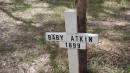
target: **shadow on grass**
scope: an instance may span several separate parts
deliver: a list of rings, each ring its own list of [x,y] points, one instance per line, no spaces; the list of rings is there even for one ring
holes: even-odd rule
[[[1,56],[3,54],[9,53],[10,51],[10,53],[14,52],[17,48],[16,47],[13,43],[12,45],[11,42],[7,42],[0,40],[0,52]]]

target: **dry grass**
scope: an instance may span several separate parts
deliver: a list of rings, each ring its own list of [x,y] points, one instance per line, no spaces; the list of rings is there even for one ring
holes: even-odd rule
[[[24,67],[18,67],[19,69],[18,68],[19,73],[22,68],[23,68],[27,71],[31,69],[32,69],[38,73],[68,73],[68,63],[66,49],[62,49],[54,42],[50,43],[45,41],[45,32],[50,31],[64,32],[65,31],[64,24],[64,19],[63,14],[64,10],[71,6],[67,5],[63,5],[59,4],[58,5],[46,3],[36,2],[35,4],[35,2],[30,6],[28,7],[27,8],[25,4],[25,9],[20,10],[12,12],[13,15],[24,19],[33,21],[33,23],[31,24],[26,24],[22,22],[17,22],[16,20],[9,17],[5,14],[3,14],[0,16],[3,20],[0,21],[0,36],[4,36],[5,37],[0,37],[0,53],[2,54],[0,64],[3,63],[0,67],[4,67],[0,71],[7,72],[3,69],[10,69],[12,68],[8,68],[3,64],[7,62],[4,58],[9,58],[7,59],[11,62],[8,63],[17,62],[15,65],[27,65]],[[90,71],[90,73],[129,73],[130,71],[130,61],[129,63],[130,57],[129,59],[130,47],[129,45],[130,41],[130,30],[129,15],[130,13],[129,6],[122,4],[119,3],[114,0],[113,1],[109,0],[103,2],[103,0],[96,0],[96,4],[91,4],[94,8],[89,7],[89,9],[91,13],[88,13],[88,32],[95,33],[99,34],[99,44],[93,45],[89,45],[88,48],[88,71]],[[45,55],[46,54],[49,59],[47,61],[49,62],[44,61],[40,63],[38,63],[41,57]],[[33,69],[34,66],[38,69]],[[49,71],[48,72],[45,70],[49,69]],[[8,65],[9,67],[12,66],[12,65]],[[39,65],[44,63],[44,65]],[[92,2],[90,1],[90,3],[94,3]],[[35,64],[33,63],[37,64],[37,65],[33,65]],[[9,72],[13,72],[13,70]],[[15,60],[12,59],[15,58]],[[126,7],[128,8],[123,8]],[[95,14],[96,11],[96,16]],[[2,24],[4,23],[5,25]],[[45,69],[42,68],[44,67]]]

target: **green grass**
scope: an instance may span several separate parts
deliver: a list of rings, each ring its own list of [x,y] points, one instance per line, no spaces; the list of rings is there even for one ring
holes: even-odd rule
[[[31,53],[27,53],[25,57],[23,58],[22,62],[24,62],[28,64],[32,64],[34,61],[38,56],[38,54]]]
[[[64,6],[57,6],[55,7],[50,7],[50,11],[51,9],[53,11],[55,15],[58,15],[63,18],[63,15],[64,11],[68,8]]]
[[[13,6],[12,11],[23,11],[29,9],[27,8],[31,8],[31,5],[24,2],[24,0],[13,0],[14,5]]]
[[[41,37],[43,36],[36,38],[36,44],[42,47],[44,47],[44,46],[46,43],[45,37]]]
[[[126,70],[121,67],[112,66],[112,65],[105,63],[104,58],[104,54],[105,56],[106,51],[99,50],[97,47],[96,49],[94,49],[91,53],[91,57],[88,61],[88,71],[91,73],[126,73]]]
[[[14,8],[12,8],[12,11],[23,11],[29,9],[27,8],[31,8],[31,5],[27,4],[16,4],[15,3]]]
[[[127,68],[128,72],[130,72],[130,64]]]
[[[75,4],[74,0],[66,1],[62,0],[64,1],[61,0],[60,2],[60,0],[55,2],[51,0],[46,1],[49,3],[51,8],[60,7],[62,6],[70,8],[74,8],[74,2]]]
[[[105,31],[106,29],[98,27],[98,28],[93,29],[93,33],[95,33],[99,34]]]
[[[5,41],[1,41],[0,44],[0,54],[5,54],[10,52],[11,53],[15,51],[17,49],[14,44],[3,42]]]
[[[122,37],[124,41],[128,41],[128,43],[130,39],[130,35],[126,35],[126,34]]]
[[[50,55],[49,60],[50,58],[49,63],[52,68],[52,70],[48,72],[51,73],[68,73],[69,69],[68,71],[68,64],[66,52],[67,50],[62,49],[57,47],[55,44],[48,43],[46,44],[50,44],[52,45],[48,45],[46,49],[46,50]],[[54,42],[53,41],[53,43],[54,43]]]
[[[93,16],[94,18],[98,18],[99,17],[98,14],[99,13],[103,11],[103,6],[102,5],[104,1],[105,0],[89,0],[91,1],[87,1],[89,2],[88,5],[89,6],[88,11],[89,15]]]

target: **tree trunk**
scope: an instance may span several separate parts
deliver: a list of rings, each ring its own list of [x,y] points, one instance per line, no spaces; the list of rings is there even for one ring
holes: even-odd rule
[[[85,33],[87,31],[86,27],[87,29],[86,24],[86,14],[87,4],[87,0],[76,0],[75,3],[77,11],[77,18],[78,28],[78,32],[83,33]],[[78,50],[79,56],[79,73],[87,73],[87,46],[85,50]]]

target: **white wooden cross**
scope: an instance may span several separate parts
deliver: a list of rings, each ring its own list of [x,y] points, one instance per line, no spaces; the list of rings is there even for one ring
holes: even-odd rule
[[[65,24],[66,32],[46,32],[46,40],[49,41],[58,41],[61,48],[68,48],[68,53],[69,65],[69,69],[70,73],[79,73],[79,66],[78,53],[78,49],[86,49],[86,45],[87,43],[89,44],[94,43],[92,44],[98,43],[98,34],[84,33],[77,33],[77,15],[76,10],[72,9],[65,11],[64,14],[65,20]]]

